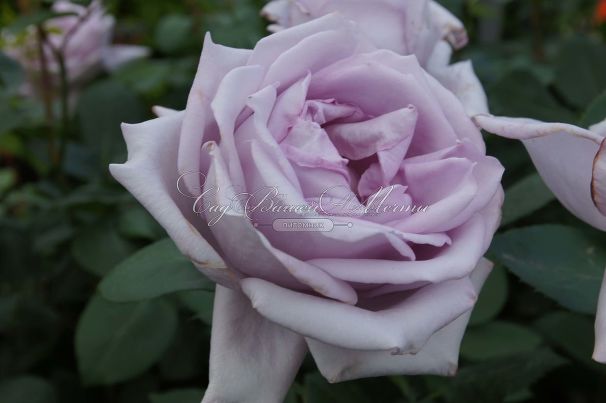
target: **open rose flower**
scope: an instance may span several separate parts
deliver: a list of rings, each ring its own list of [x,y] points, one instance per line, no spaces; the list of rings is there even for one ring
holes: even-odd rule
[[[588,130],[571,125],[559,123],[546,123],[530,119],[499,117],[487,115],[478,115],[474,119],[478,126],[490,132],[509,138],[522,140],[545,183],[568,210],[587,223],[606,232],[606,121],[593,126]],[[596,322],[596,340],[594,359],[606,364],[606,279],[605,277],[600,297]]]
[[[268,27],[270,31],[277,31],[309,21],[332,12],[336,12],[357,23],[360,30],[377,48],[390,50],[403,55],[415,55],[425,69],[461,100],[467,113],[471,116],[488,112],[486,96],[483,87],[474,72],[471,62],[466,61],[450,64],[452,49],[459,49],[467,44],[468,36],[462,22],[437,2],[429,0],[273,0],[266,5],[261,14],[274,23]]]
[[[211,346],[210,379],[204,402],[279,402],[284,396],[305,353],[310,350],[322,374],[331,382],[390,374],[455,374],[459,347],[471,311],[491,265],[482,258],[499,223],[503,192],[500,184],[503,168],[497,160],[487,156],[481,133],[466,114],[460,100],[421,68],[416,57],[375,49],[348,19],[332,14],[263,38],[251,51],[218,46],[207,37],[185,112],[158,109],[159,119],[122,127],[128,149],[128,162],[110,167],[112,174],[158,219],[181,250],[201,272],[217,282]]]
[[[43,46],[46,65],[54,84],[58,85],[60,73],[60,65],[54,50],[62,53],[64,58],[69,82],[73,84],[79,84],[90,79],[104,68],[111,70],[129,61],[146,56],[149,51],[145,47],[125,45],[111,45],[112,34],[115,22],[113,16],[107,15],[99,0],[95,0],[87,7],[66,1],[55,1],[52,6],[52,11],[66,15],[51,19],[44,24],[48,42]],[[32,79],[37,80],[42,69],[42,63],[39,56],[37,33],[31,26],[25,37],[15,37],[5,33],[4,38],[6,43],[3,50],[11,57],[19,61]]]

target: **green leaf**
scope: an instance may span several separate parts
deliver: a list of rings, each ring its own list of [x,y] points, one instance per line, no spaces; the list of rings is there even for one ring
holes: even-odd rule
[[[112,301],[123,302],[138,301],[157,297],[166,294],[184,290],[203,289],[213,289],[213,284],[205,276],[196,270],[191,262],[181,254],[172,240],[168,238],[157,242],[142,249],[122,262],[104,278],[99,287],[104,297]]]
[[[194,290],[192,291],[183,291],[178,293],[179,300],[185,307],[194,312],[197,318],[208,324],[212,324],[212,318],[214,299],[214,292],[202,290]]]
[[[10,188],[14,186],[17,180],[17,175],[14,169],[10,168],[0,168],[0,197],[2,197]]]
[[[72,244],[72,254],[75,259],[82,268],[96,275],[103,276],[133,252],[133,247],[117,233],[110,221],[106,223],[100,223],[84,228],[77,233]]]
[[[0,401],[7,403],[54,403],[58,402],[54,387],[44,379],[32,376],[24,376],[20,377],[3,380],[0,384]]]
[[[549,92],[547,88],[531,73],[523,70],[516,70],[506,75],[490,89],[489,93],[491,100],[491,106],[495,113],[508,116],[523,116],[540,120],[548,121],[569,122],[575,122],[576,119],[572,113],[561,106]]]
[[[48,307],[48,302],[36,300],[27,300],[23,299],[18,302],[8,329],[10,337],[4,338],[0,346],[0,355],[3,365],[6,365],[8,360],[13,371],[21,372],[36,368],[49,359],[56,348],[62,330],[61,321],[57,314]]]
[[[588,39],[588,37],[577,37],[565,42],[560,49],[556,63],[556,74],[555,85],[558,91],[562,93],[570,103],[579,108],[584,109],[593,100],[601,94],[606,88],[606,46],[595,41]]]
[[[588,128],[593,125],[599,123],[605,119],[606,119],[606,91],[593,100],[593,101],[586,110],[580,123],[581,127]]]
[[[545,295],[555,300],[568,309],[582,313],[595,313],[600,286],[606,261],[606,251],[602,246],[604,242],[602,233],[586,232],[575,228],[557,225],[544,225],[512,230],[495,237],[491,251],[501,263],[507,267],[524,282],[532,286]]]
[[[145,59],[128,63],[120,68],[114,73],[114,77],[134,89],[137,93],[145,95],[152,95],[157,94],[163,90],[169,81],[175,74],[173,63],[166,60],[149,60]]]
[[[540,319],[535,323],[536,327],[546,339],[556,347],[564,351],[572,357],[594,368],[604,368],[590,359],[593,353],[594,339],[594,325],[593,320],[587,317],[569,312],[560,311],[550,313]]]
[[[169,382],[182,382],[199,378],[206,369],[208,362],[208,355],[209,339],[210,335],[209,328],[199,321],[191,320],[180,321],[176,336],[158,364],[158,372],[164,381]]]
[[[550,371],[566,363],[566,360],[546,348],[503,358],[488,360],[478,364],[461,369],[452,383],[453,391],[448,401],[459,403],[459,402],[472,403],[501,402],[505,397],[518,392],[527,388]]]
[[[229,46],[241,48],[253,48],[256,42],[266,35],[266,28],[264,22],[259,16],[259,5],[245,0],[235,0],[231,3],[223,2],[223,6],[217,12],[204,15],[204,28],[213,34],[213,38],[216,42]]]
[[[517,392],[510,394],[505,398],[504,403],[517,403],[526,402],[534,397],[534,396],[531,390],[527,388],[526,388]]]
[[[19,63],[18,63],[4,54],[5,53],[0,52],[0,80],[5,88],[16,88],[24,82],[25,76],[24,72]]]
[[[178,389],[171,391],[160,393],[150,395],[150,403],[199,403],[202,399],[204,392],[203,390],[193,389]]]
[[[26,123],[28,117],[24,109],[15,104],[12,96],[8,93],[0,91],[0,134],[4,134],[20,127]],[[10,140],[10,138],[6,138],[2,140]]]
[[[476,325],[486,323],[498,315],[503,308],[507,300],[508,290],[508,281],[506,271],[500,266],[496,266],[493,270],[483,287],[470,319],[470,325]]]
[[[294,382],[291,386],[287,394],[284,399],[284,403],[301,403],[303,394],[304,396],[304,389],[302,385],[298,383]]]
[[[508,356],[533,350],[541,344],[541,339],[537,334],[530,330],[521,326],[511,323],[498,321],[489,323],[480,327],[469,328],[464,337],[461,347],[461,356],[472,361],[482,361],[488,359]]]
[[[125,236],[130,238],[152,240],[156,240],[166,233],[162,228],[145,209],[137,205],[138,206],[130,206],[124,211],[120,215],[118,224],[120,232]]]
[[[4,296],[0,295],[0,333],[6,332],[8,328],[12,325],[15,312],[16,312],[19,301],[17,295],[8,295]]]
[[[81,144],[72,142],[68,142],[65,149],[65,153],[62,165],[62,170],[68,175],[81,180],[88,180],[97,176],[98,167],[96,163],[96,156],[90,148]]]
[[[528,176],[516,183],[506,190],[506,195],[503,207],[503,217],[501,225],[505,226],[510,224],[533,213],[555,200],[555,196],[544,183],[539,175],[535,173]]]
[[[98,296],[94,296],[82,314],[76,330],[76,352],[79,370],[84,382],[89,385],[105,385],[121,382],[142,374],[160,359],[172,341],[177,327],[177,313],[175,307],[162,300],[151,300],[138,303],[121,304],[109,302]]]
[[[172,54],[182,50],[184,46],[190,42],[192,35],[193,22],[191,18],[185,15],[179,15],[175,14],[164,17],[157,26],[155,34],[155,43],[159,50],[168,54]]]
[[[134,123],[142,121],[145,116],[145,109],[133,91],[120,82],[112,80],[106,80],[92,85],[85,90],[79,100],[77,111],[79,119],[81,133],[84,141],[88,148],[96,152],[97,165],[99,172],[105,175],[108,171],[107,166],[110,162],[120,162],[125,159],[126,151],[121,131],[121,122]]]
[[[72,238],[74,231],[68,220],[66,218],[65,220],[50,228],[41,231],[36,234],[32,250],[41,255],[49,255],[55,253],[59,247],[61,247]]]

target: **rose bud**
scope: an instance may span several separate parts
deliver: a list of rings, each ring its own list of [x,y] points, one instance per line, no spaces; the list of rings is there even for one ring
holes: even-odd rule
[[[281,402],[306,352],[310,351],[322,374],[331,382],[392,374],[456,374],[460,343],[478,293],[492,266],[483,257],[499,224],[503,197],[501,163],[486,155],[483,137],[457,98],[421,67],[416,57],[374,48],[352,21],[335,13],[283,30],[260,40],[251,51],[215,45],[207,35],[198,70],[184,112],[158,108],[159,118],[139,124],[122,126],[129,153],[127,163],[110,165],[111,174],[145,206],[199,270],[217,283],[213,319],[209,385],[203,402]]]

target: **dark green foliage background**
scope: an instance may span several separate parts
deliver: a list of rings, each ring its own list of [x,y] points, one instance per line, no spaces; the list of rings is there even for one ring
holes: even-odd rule
[[[199,56],[204,32],[210,30],[216,43],[248,48],[264,35],[265,23],[257,16],[263,1],[247,0],[108,0],[107,5],[118,20],[116,41],[148,45],[154,50],[151,60],[136,62],[95,80],[84,89],[68,130],[60,131],[45,121],[41,104],[17,96],[24,76],[19,67],[0,54],[0,403],[198,403],[206,383],[212,309],[213,285],[195,272],[152,218],[108,174],[107,163],[124,161],[125,150],[119,127],[120,121],[137,122],[150,118],[152,104],[183,109]],[[506,165],[504,221],[489,254],[498,263],[483,292],[462,345],[460,374],[453,379],[399,376],[328,385],[319,375],[311,359],[306,360],[288,397],[287,403],[413,403],[492,403],[505,402],[594,403],[606,401],[606,367],[592,362],[593,320],[602,271],[606,264],[606,236],[581,223],[560,205],[538,177],[523,147],[518,143],[487,136],[488,150]],[[472,60],[488,92],[493,113],[569,122],[587,126],[606,117],[606,30],[593,22],[594,0],[451,0],[443,2],[467,24],[472,43],[455,57]],[[4,27],[24,24],[17,7],[24,1],[0,2],[0,23]],[[48,151],[50,142],[65,142],[65,156],[59,165],[53,164]]]

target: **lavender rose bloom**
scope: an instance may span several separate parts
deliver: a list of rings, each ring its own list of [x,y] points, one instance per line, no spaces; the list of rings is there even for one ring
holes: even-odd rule
[[[332,14],[263,38],[252,51],[218,46],[207,37],[185,112],[156,109],[161,117],[141,124],[122,126],[129,153],[127,163],[110,166],[111,173],[154,215],[182,251],[202,273],[217,282],[211,346],[210,383],[203,402],[278,402],[282,400],[305,354],[309,349],[323,375],[331,382],[390,374],[428,374],[451,375],[456,372],[460,342],[479,291],[492,265],[483,258],[499,223],[503,192],[500,184],[503,168],[496,159],[486,156],[482,135],[467,115],[460,101],[422,68],[415,56],[403,56],[388,50],[376,50],[348,19]]]
[[[437,2],[428,0],[273,0],[266,5],[262,12],[267,19],[273,22],[268,28],[273,32],[309,21],[332,12],[336,12],[357,23],[362,33],[379,49],[387,49],[403,55],[415,55],[422,66],[460,99],[469,115],[484,114],[488,112],[486,96],[482,86],[475,74],[471,62],[466,61],[450,64],[452,49],[459,49],[467,44],[468,37],[462,22]]]
[[[61,51],[65,60],[68,77],[68,81],[72,84],[79,84],[91,78],[103,69],[111,70],[126,62],[146,56],[150,51],[145,47],[124,45],[111,46],[112,35],[115,22],[114,18],[106,13],[100,1],[95,0],[87,7],[66,1],[55,1],[52,6],[52,11],[67,15],[51,19],[44,24],[48,42],[43,47],[47,68],[55,85],[58,83],[60,72],[59,62],[55,56],[53,49]],[[5,34],[3,39],[6,43],[3,50],[11,57],[20,62],[23,67],[33,80],[37,80],[42,68],[35,29],[31,27],[24,37],[16,37]]]

